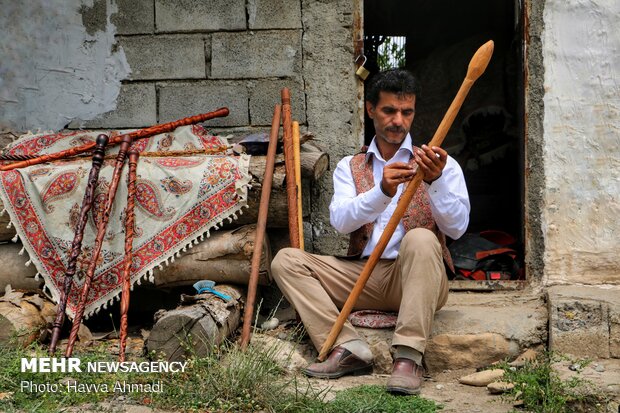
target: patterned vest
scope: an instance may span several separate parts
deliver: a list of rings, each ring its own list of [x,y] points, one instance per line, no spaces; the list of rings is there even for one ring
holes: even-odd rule
[[[454,272],[451,256],[447,247],[445,235],[438,229],[431,212],[429,195],[424,185],[420,185],[416,191],[411,202],[408,206],[401,222],[402,222],[406,232],[412,229],[420,227],[429,229],[436,234],[441,244],[443,257],[448,268]],[[352,157],[350,165],[357,193],[360,194],[368,191],[374,187],[373,164],[371,159],[366,163],[366,153],[360,153]],[[369,239],[374,227],[374,223],[368,223],[351,233],[349,245],[348,256],[360,255],[363,251]],[[412,158],[410,162],[417,170],[417,165]]]

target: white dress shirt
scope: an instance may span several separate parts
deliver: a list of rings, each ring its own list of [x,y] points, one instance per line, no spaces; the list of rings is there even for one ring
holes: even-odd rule
[[[369,147],[366,156],[372,158],[375,187],[358,196],[350,167],[351,156],[347,156],[339,162],[333,175],[334,193],[329,207],[331,224],[340,233],[349,234],[365,224],[374,222],[374,227],[369,240],[362,253],[362,257],[367,257],[372,253],[393,213],[403,190],[404,184],[399,185],[395,196],[391,198],[384,194],[380,188],[384,166],[396,162],[408,162],[413,154],[413,150],[411,137],[409,133],[394,156],[386,162],[380,154],[374,138]],[[466,231],[469,221],[470,205],[466,186],[462,170],[457,162],[449,155],[441,176],[430,185],[423,182],[429,193],[432,214],[440,231],[452,239],[457,239]],[[400,243],[406,232],[401,220],[380,258],[395,259],[398,254]]]

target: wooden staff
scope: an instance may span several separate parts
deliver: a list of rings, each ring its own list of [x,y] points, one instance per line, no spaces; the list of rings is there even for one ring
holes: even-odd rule
[[[301,178],[301,169],[300,146],[300,138],[299,123],[295,120],[292,125],[292,132],[294,155],[295,176],[297,199],[297,218],[299,237],[299,248],[304,250],[303,221],[302,201]]]
[[[98,180],[100,170],[103,163],[105,148],[108,142],[108,137],[101,133],[97,138],[92,160],[92,166],[90,171],[78,221],[76,227],[64,279],[64,287],[61,291],[61,295],[53,327],[51,341],[49,348],[49,354],[54,355],[61,328],[63,324],[67,302],[70,293],[74,275],[76,271],[77,262],[81,249],[85,227],[87,222],[89,212],[93,204],[95,190]]]
[[[281,90],[282,110],[283,136],[283,142],[285,161],[288,216],[289,235],[291,247],[296,248],[300,248],[299,237],[299,230],[297,221],[298,217],[297,206],[297,188],[295,182],[295,176],[294,153],[292,137],[291,109],[290,102],[290,93],[287,87]]]
[[[172,131],[178,127],[194,124],[218,117],[226,117],[229,113],[228,108],[224,107],[215,111],[186,118],[172,122],[153,126],[111,138],[109,144],[117,144],[123,142],[125,137],[129,137],[132,141],[134,140]],[[14,163],[8,165],[0,166],[0,171],[5,171],[53,161],[70,157],[92,150],[95,145],[94,141],[77,147],[61,151],[55,153],[38,156],[34,158]]]
[[[97,228],[97,233],[91,256],[89,266],[85,278],[79,302],[76,311],[65,354],[65,357],[71,357],[74,345],[82,319],[93,277],[98,264],[99,255],[101,250],[113,204],[127,152],[132,142],[132,137],[128,134],[123,138],[117,158],[111,181],[107,195],[104,209],[100,217],[100,222]]]
[[[248,283],[248,288],[241,339],[241,345],[242,349],[246,348],[250,340],[250,333],[259,274],[260,264],[267,221],[267,216],[273,177],[281,113],[281,106],[276,104],[274,110],[271,127],[270,138],[266,160],[266,166],[262,184],[260,202],[251,265],[251,271]]]
[[[120,306],[121,319],[120,320],[120,340],[119,359],[121,362],[125,361],[125,352],[127,336],[127,330],[128,324],[127,317],[130,299],[131,277],[131,269],[133,256],[132,249],[134,234],[134,223],[135,219],[134,210],[137,173],[136,173],[139,154],[136,150],[129,151],[128,160],[129,167],[128,176],[128,188],[126,212],[125,227],[125,252],[123,278],[123,285]]]
[[[324,361],[339,334],[347,318],[354,306],[366,283],[389,241],[394,231],[402,218],[418,187],[424,178],[422,173],[417,173],[403,192],[395,210],[380,238],[375,248],[370,256],[328,336],[321,349],[318,359]],[[494,41],[489,41],[479,48],[471,59],[466,76],[461,86],[432,139],[428,144],[429,147],[440,146],[444,139],[473,83],[480,77],[485,70],[490,60],[493,50]]]
[[[38,155],[22,155],[10,154],[6,154],[2,153],[4,154],[0,154],[0,161],[23,161],[31,159],[37,156]]]

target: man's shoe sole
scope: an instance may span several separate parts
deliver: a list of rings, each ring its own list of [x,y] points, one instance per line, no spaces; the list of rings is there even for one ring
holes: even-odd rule
[[[403,394],[408,395],[416,395],[420,394],[420,388],[416,389],[406,388],[407,387],[393,386],[387,386],[386,389],[389,393]]]
[[[311,371],[303,368],[302,373],[309,377],[327,379],[336,379],[342,377],[346,375],[359,376],[364,375],[371,374],[373,370],[373,366],[372,364],[364,366],[349,370],[342,371],[331,373],[324,373]]]

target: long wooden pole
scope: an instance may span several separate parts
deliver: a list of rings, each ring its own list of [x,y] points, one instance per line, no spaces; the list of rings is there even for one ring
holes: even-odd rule
[[[128,156],[128,181],[127,188],[128,188],[125,218],[125,251],[123,275],[123,282],[120,306],[120,332],[119,355],[119,362],[125,361],[125,354],[128,324],[128,312],[130,299],[131,279],[131,270],[133,259],[133,245],[135,216],[134,212],[137,174],[137,166],[139,155],[138,151],[132,150]]]
[[[404,214],[423,178],[422,173],[417,173],[404,190],[394,212],[382,234],[375,248],[371,254],[358,279],[320,351],[318,358],[321,361],[325,360],[340,332],[348,316],[352,310],[367,281]],[[489,41],[479,48],[471,59],[466,76],[462,84],[433,137],[429,143],[428,147],[440,146],[451,126],[464,100],[474,83],[485,70],[491,58],[494,45],[493,41]]]
[[[133,141],[134,140],[172,131],[178,127],[194,124],[215,118],[228,116],[229,112],[228,108],[224,107],[215,111],[185,118],[176,121],[149,127],[125,134],[119,135],[110,139],[109,146],[121,143],[127,136]],[[0,171],[6,171],[67,158],[73,156],[92,150],[96,146],[95,142],[91,142],[77,147],[50,154],[43,155],[11,164],[0,166]]]
[[[64,320],[67,303],[77,266],[77,260],[81,252],[83,238],[84,232],[88,217],[88,213],[92,208],[96,186],[97,186],[99,174],[103,163],[105,148],[108,142],[108,137],[104,134],[100,134],[96,140],[96,144],[92,159],[92,166],[89,175],[86,188],[81,206],[79,218],[76,226],[71,249],[63,282],[63,286],[52,331],[52,335],[50,345],[48,350],[50,355],[54,354]]]
[[[293,148],[295,172],[295,178],[297,198],[297,217],[299,245],[300,249],[304,250],[303,221],[302,201],[301,178],[301,168],[300,145],[300,136],[299,123],[295,120],[292,125],[292,134]]]
[[[292,121],[291,116],[290,93],[287,87],[281,90],[282,108],[283,144],[285,161],[286,179],[287,202],[288,210],[288,221],[290,244],[293,248],[300,248],[299,238],[300,238],[298,225],[297,198],[297,188],[295,182],[295,175],[294,154],[292,134]]]
[[[241,348],[245,349],[249,343],[256,294],[258,282],[260,265],[266,228],[270,196],[272,185],[281,114],[281,106],[276,104],[274,110],[272,122],[264,176],[262,183],[261,193],[253,251],[251,263],[251,271],[248,283],[248,288],[241,339]]]
[[[107,195],[103,212],[101,214],[96,236],[95,243],[92,249],[92,253],[82,289],[80,299],[77,308],[65,353],[65,357],[71,357],[73,349],[88,298],[91,283],[98,264],[98,260],[106,232],[109,219],[126,156],[132,141],[132,139],[129,135],[125,135],[116,159],[115,167]]]

